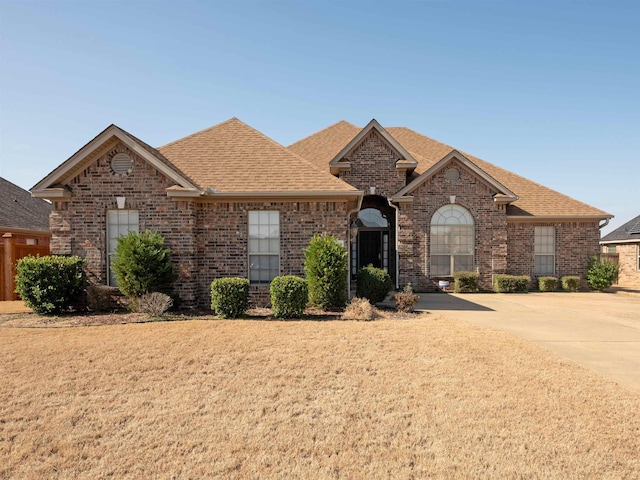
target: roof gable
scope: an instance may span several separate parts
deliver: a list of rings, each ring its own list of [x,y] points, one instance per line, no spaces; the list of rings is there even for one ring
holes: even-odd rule
[[[472,162],[460,152],[453,150],[440,160],[434,164],[416,178],[393,196],[393,201],[402,201],[402,197],[409,194],[436,174],[448,164],[457,160],[468,168],[501,196],[494,197],[494,200],[508,203],[519,199],[514,193]]]
[[[373,118],[358,134],[339,151],[329,163],[331,173],[336,174],[342,170],[348,170],[350,167],[350,163],[346,158],[352,151],[356,149],[372,130],[375,130],[391,147],[397,153],[399,158],[396,161],[396,168],[412,171],[417,166],[417,162],[409,152],[394,138]]]
[[[640,242],[640,214],[608,234],[601,239],[600,243],[613,243]]]
[[[197,185],[174,165],[156,150],[119,127],[112,124],[100,133],[33,187],[31,191],[34,196],[41,198],[69,198],[70,192],[62,186],[69,178],[74,176],[84,168],[91,155],[99,148],[116,138],[138,155],[181,187],[194,191],[198,190]]]
[[[10,229],[29,230],[46,232],[49,231],[49,215],[51,211],[51,204],[41,199],[33,198],[29,192],[19,187],[5,179],[0,177],[0,229]]]
[[[224,122],[158,148],[162,154],[198,183],[207,195],[240,194],[257,195],[321,193],[336,192],[360,194],[355,188],[330,174],[328,170],[323,170],[256,130],[236,118]]]

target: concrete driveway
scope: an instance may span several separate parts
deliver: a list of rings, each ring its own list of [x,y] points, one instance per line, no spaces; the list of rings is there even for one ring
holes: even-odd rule
[[[513,333],[576,363],[588,368],[632,390],[640,392],[640,295],[620,293],[531,293],[522,294],[422,294],[417,309],[436,313]]]

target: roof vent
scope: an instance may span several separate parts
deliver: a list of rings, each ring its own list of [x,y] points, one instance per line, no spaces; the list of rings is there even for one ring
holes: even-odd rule
[[[116,174],[121,175],[125,175],[131,172],[133,163],[131,157],[124,153],[118,153],[112,157],[111,162],[111,170]]]

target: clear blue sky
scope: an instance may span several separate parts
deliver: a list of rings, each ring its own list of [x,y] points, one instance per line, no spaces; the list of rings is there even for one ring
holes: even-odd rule
[[[605,233],[640,213],[640,1],[596,1],[262,1],[0,1],[0,175],[27,190],[112,122],[156,147],[235,116],[286,146],[343,118],[361,127],[374,117],[384,126],[406,126],[616,215]]]

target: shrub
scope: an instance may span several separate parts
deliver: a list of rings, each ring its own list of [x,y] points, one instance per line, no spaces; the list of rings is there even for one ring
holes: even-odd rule
[[[223,318],[239,318],[248,309],[249,289],[249,280],[244,278],[221,278],[213,281],[211,285],[211,307],[217,314]]]
[[[152,292],[144,294],[136,301],[138,311],[142,312],[152,317],[159,317],[169,310],[173,304],[173,300],[170,296],[160,292]]]
[[[538,286],[540,291],[543,292],[555,291],[557,288],[557,282],[558,284],[557,278],[549,276],[544,276],[542,277],[538,277]]]
[[[507,275],[494,275],[494,290],[499,293],[527,292],[531,280],[529,276],[521,275],[523,276]]]
[[[580,281],[580,277],[576,276],[563,276],[561,279],[562,289],[566,291],[575,292],[579,291]]]
[[[618,264],[596,256],[592,260],[587,271],[586,278],[590,288],[597,290],[602,290],[611,287],[618,275]]]
[[[164,245],[164,239],[159,233],[152,231],[144,231],[140,233],[131,232],[119,238],[112,266],[118,285],[123,294],[131,298],[138,298],[146,293],[153,292],[170,293],[172,282],[176,278],[170,258],[170,249]]]
[[[29,256],[23,258],[18,262],[16,272],[16,290],[26,305],[39,314],[58,314],[68,310],[71,305],[79,299],[84,290],[86,280],[83,268],[85,260],[75,256],[70,257],[54,256],[35,257]]]
[[[99,284],[93,284],[86,288],[87,300],[87,305],[90,310],[97,312],[109,312],[117,309],[119,305],[114,299],[113,297],[119,293],[118,288]]]
[[[479,274],[475,272],[463,271],[454,273],[454,293],[473,293],[477,292],[478,288],[479,278]]]
[[[377,312],[374,306],[365,298],[354,297],[348,305],[342,315],[342,319],[349,320],[370,321],[376,318]]]
[[[348,270],[346,250],[334,237],[326,234],[315,234],[304,253],[305,257],[304,271],[307,279],[310,303],[320,308],[328,310],[343,308],[347,301],[347,278]]]
[[[373,304],[383,301],[389,292],[393,287],[393,283],[388,273],[381,269],[370,265],[359,270],[357,276],[356,296],[362,298],[366,298]]]
[[[414,294],[410,292],[400,292],[395,294],[392,298],[395,302],[395,307],[397,311],[408,313],[413,311],[415,305],[419,298],[418,295]]]
[[[285,318],[300,317],[304,312],[308,299],[308,288],[306,280],[296,276],[291,275],[287,276],[278,276],[273,279],[270,286],[270,295],[273,315],[277,318]]]

